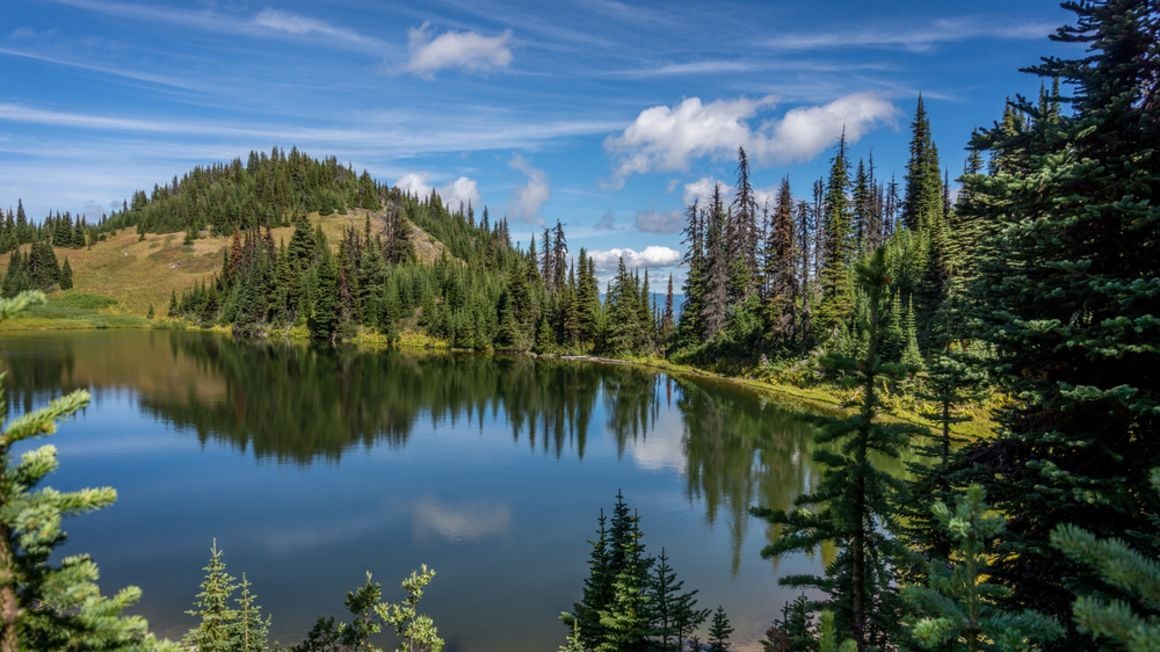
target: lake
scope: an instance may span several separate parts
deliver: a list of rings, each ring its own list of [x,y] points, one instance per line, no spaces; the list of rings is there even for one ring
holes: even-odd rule
[[[726,383],[679,378],[630,366],[462,354],[326,351],[285,344],[238,342],[215,334],[156,331],[96,331],[75,333],[13,334],[0,338],[0,368],[6,369],[10,418],[68,389],[89,388],[95,397],[90,407],[47,440],[59,447],[61,467],[46,483],[62,490],[101,485],[116,487],[119,501],[106,510],[68,520],[66,552],[90,552],[101,568],[104,593],[133,583],[145,594],[137,609],[160,635],[177,638],[194,623],[187,615],[215,538],[233,575],[246,574],[267,613],[273,614],[272,640],[297,644],[318,615],[344,615],[343,597],[372,571],[389,601],[401,597],[400,579],[424,562],[438,571],[423,600],[453,652],[554,651],[567,633],[557,617],[579,599],[597,515],[610,509],[618,489],[641,516],[645,544],[652,555],[664,548],[687,588],[699,588],[702,607],[726,606],[741,650],[753,648],[784,603],[798,593],[777,584],[780,575],[819,571],[827,551],[769,561],[759,555],[774,531],[747,511],[754,504],[785,508],[817,478],[810,456],[812,425],[769,398]]]

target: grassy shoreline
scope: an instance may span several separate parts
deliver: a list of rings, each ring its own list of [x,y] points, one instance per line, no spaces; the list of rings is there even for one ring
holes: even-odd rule
[[[122,311],[114,300],[98,295],[73,292],[51,295],[48,303],[31,309],[25,315],[0,323],[0,333],[125,329],[185,330],[229,334],[231,329],[223,326],[201,327],[168,318],[149,319]],[[779,401],[793,404],[811,410],[836,414],[845,412],[845,398],[836,387],[804,387],[737,376],[731,376],[673,362],[656,356],[644,357],[612,358],[590,355],[545,355],[536,357],[602,364],[626,364],[662,371],[669,374],[726,383],[776,397]],[[366,350],[381,350],[393,347],[416,350],[449,352],[453,350],[445,342],[421,332],[404,331],[393,345],[384,335],[361,328],[347,344]],[[984,409],[975,409],[974,420],[954,425],[956,434],[972,438],[986,437],[994,428]],[[917,411],[894,405],[889,412],[882,413],[883,418],[926,426],[932,426]],[[309,340],[307,329],[301,325],[268,334],[268,339],[305,343]]]

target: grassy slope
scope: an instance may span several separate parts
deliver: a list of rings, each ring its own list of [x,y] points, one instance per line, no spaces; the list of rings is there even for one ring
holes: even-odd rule
[[[49,305],[36,308],[25,315],[0,325],[1,330],[58,329],[105,327],[139,327],[147,325],[144,318],[151,303],[159,317],[165,315],[172,290],[180,294],[199,280],[205,280],[220,269],[223,249],[230,245],[231,236],[198,238],[191,246],[183,245],[184,233],[148,234],[143,242],[135,231],[125,229],[104,241],[84,249],[56,248],[56,255],[60,264],[67,257],[73,270],[74,289],[49,294]],[[336,250],[344,229],[349,226],[361,231],[367,211],[358,209],[347,215],[309,216],[313,223],[320,222],[332,248]],[[418,260],[431,263],[447,251],[443,244],[412,224],[412,238]],[[271,230],[275,241],[289,240],[293,228],[284,227]],[[10,254],[2,254],[0,258],[0,272],[6,271]],[[381,233],[381,222],[372,218],[372,228]]]

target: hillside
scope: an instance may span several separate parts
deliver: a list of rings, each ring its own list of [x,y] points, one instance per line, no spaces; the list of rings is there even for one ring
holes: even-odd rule
[[[142,241],[133,229],[122,229],[87,248],[54,247],[54,251],[61,265],[67,259],[73,270],[74,286],[71,290],[54,292],[49,296],[52,301],[61,301],[72,295],[96,295],[109,298],[117,303],[101,310],[111,313],[144,317],[150,304],[162,315],[174,291],[179,295],[188,290],[198,281],[205,281],[220,270],[224,250],[231,244],[231,236],[206,235],[184,245],[184,232],[149,234]],[[362,229],[367,218],[371,217],[372,233],[383,234],[383,213],[361,209],[351,209],[347,215],[334,214],[322,218],[316,213],[307,216],[312,225],[320,225],[335,253],[346,228]],[[442,256],[452,257],[446,245],[407,219],[416,258],[419,263],[431,264]],[[289,241],[293,228],[287,226],[270,229],[275,242]],[[0,269],[6,270],[12,253],[0,254]]]

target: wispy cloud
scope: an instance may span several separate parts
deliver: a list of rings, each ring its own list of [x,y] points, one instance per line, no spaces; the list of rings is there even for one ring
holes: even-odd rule
[[[263,123],[258,124],[163,120],[140,117],[108,116],[43,109],[12,103],[0,103],[0,120],[97,131],[167,134],[175,139],[191,136],[233,138],[249,143],[296,144],[368,148],[383,155],[406,155],[534,147],[546,141],[574,136],[607,133],[616,123],[565,119],[536,121],[520,114],[483,116],[462,114],[444,114],[435,119],[431,112],[413,111],[400,115],[395,124],[378,127],[302,127],[291,124]]]
[[[408,47],[411,55],[404,69],[428,80],[441,70],[456,69],[478,73],[508,68],[513,59],[511,48],[512,33],[509,29],[496,36],[487,36],[474,31],[458,32],[448,31],[435,37],[428,23],[424,22],[420,27],[408,29]]]
[[[1053,23],[1040,22],[1010,23],[1003,19],[975,17],[939,19],[918,25],[880,25],[853,29],[797,34],[789,33],[781,34],[764,42],[764,46],[774,50],[789,51],[802,51],[865,48],[897,49],[915,52],[931,51],[939,44],[979,39],[1032,39],[1045,38],[1058,26]]]
[[[354,30],[337,26],[321,20],[281,10],[265,9],[252,18],[252,24],[261,29],[297,36],[322,36],[347,42],[371,49],[380,49],[384,44],[378,39],[364,35]]]
[[[337,49],[360,50],[381,54],[390,46],[386,42],[351,29],[337,26],[328,22],[280,10],[267,9],[257,14],[237,14],[208,10],[196,11],[156,5],[123,3],[104,0],[48,0],[56,3],[124,19],[174,25],[186,29],[195,29],[212,32],[260,37],[293,38],[311,37],[315,44]]]
[[[14,48],[0,47],[0,55],[22,58],[41,62],[84,70],[127,79],[206,93],[214,92],[213,86],[206,84],[201,84],[188,80],[167,75],[159,75],[122,68],[102,65],[91,62],[78,61]]]

